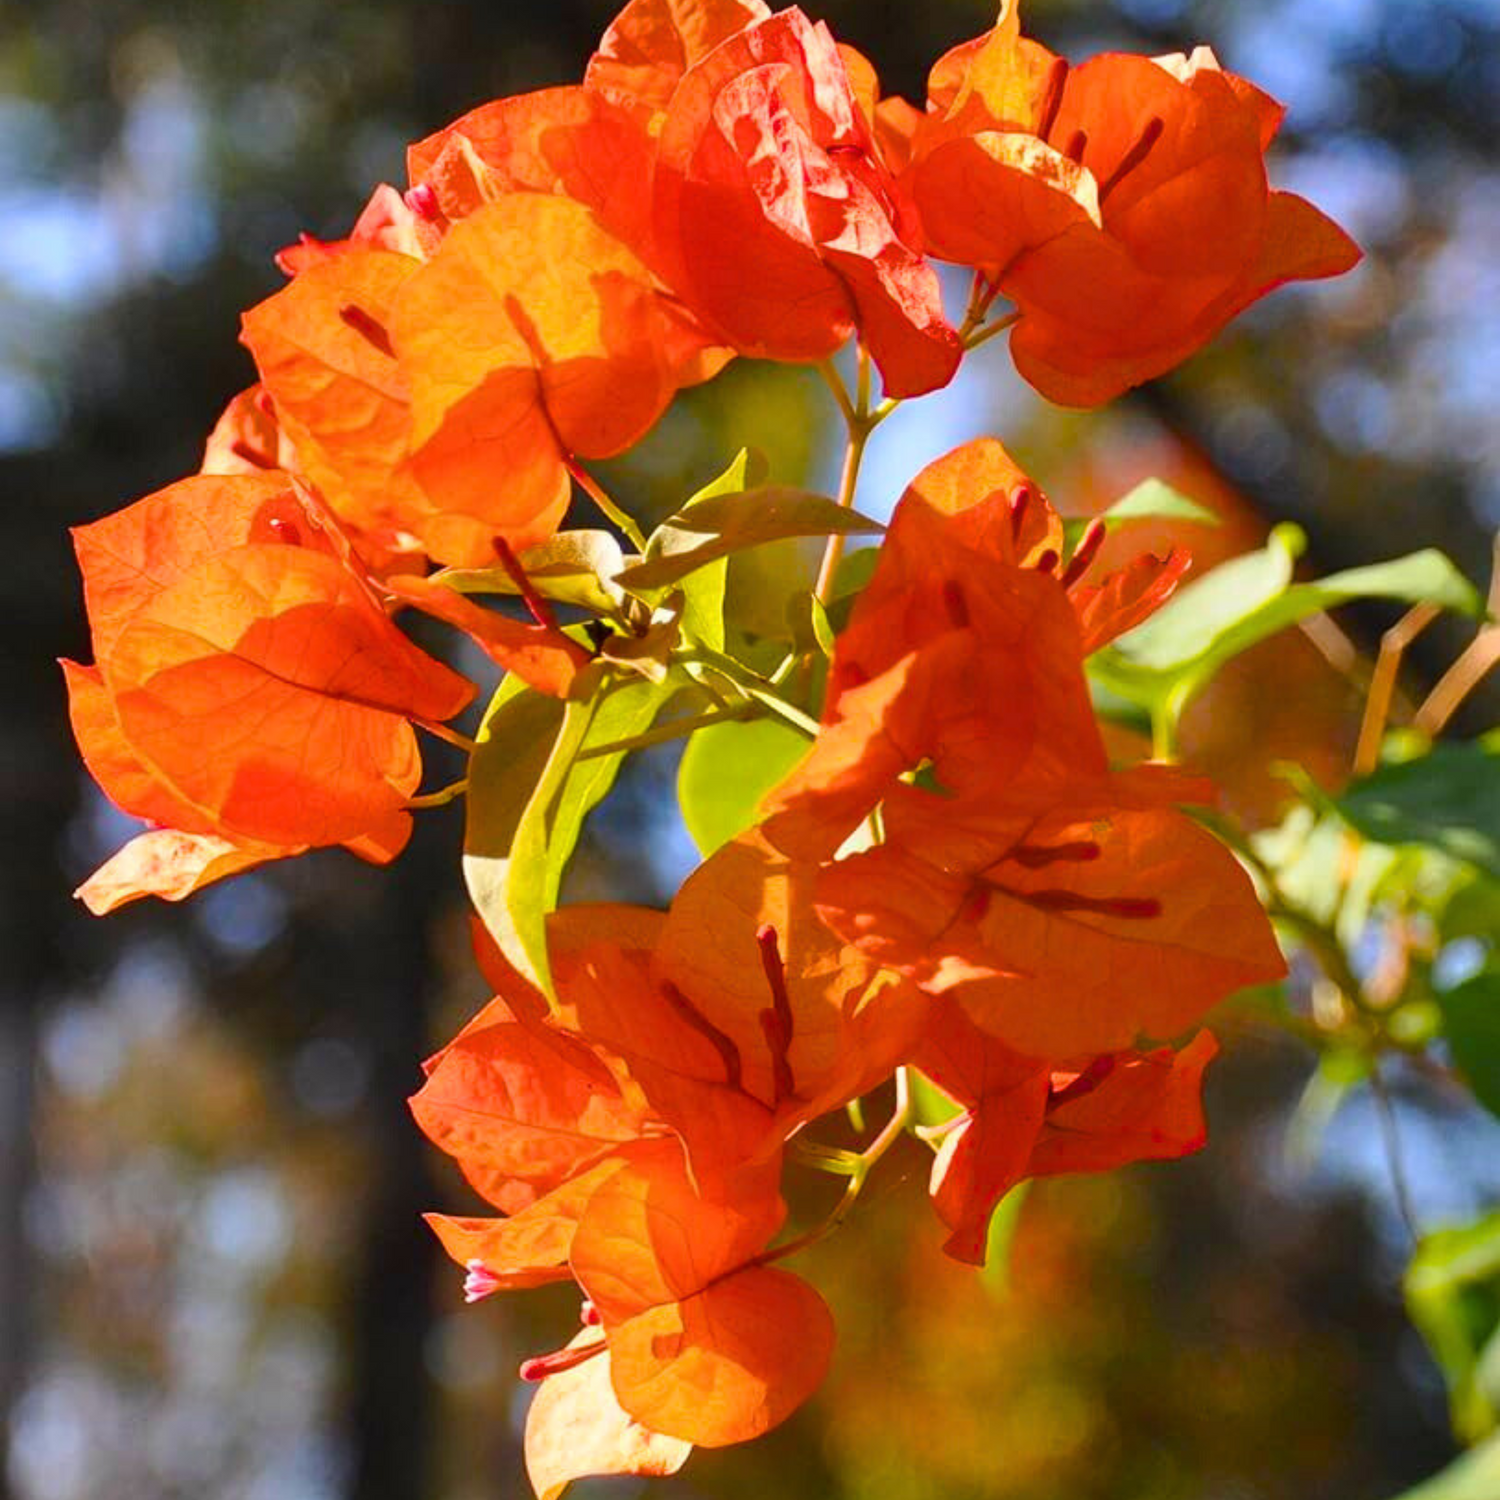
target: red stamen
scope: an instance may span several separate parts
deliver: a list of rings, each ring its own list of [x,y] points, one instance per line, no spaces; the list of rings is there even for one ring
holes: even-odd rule
[[[418,183],[406,192],[404,199],[407,207],[415,216],[429,222],[434,222],[442,215],[436,193],[430,184]]]
[[[1114,897],[1091,897],[1063,889],[1047,889],[1025,892],[1011,890],[997,883],[996,888],[1016,900],[1024,902],[1042,910],[1059,912],[1086,911],[1128,920],[1148,920],[1161,916],[1162,903],[1154,898]]]
[[[600,1326],[602,1322],[602,1317],[594,1303],[588,1299],[584,1299],[580,1306],[580,1323],[584,1326]]]
[[[779,947],[778,934],[773,926],[766,924],[758,928],[756,935],[763,969],[772,995],[772,1008],[760,1011],[758,1019],[771,1056],[776,1101],[792,1097],[795,1092],[795,1081],[788,1056],[794,1030],[794,1020],[786,980],[785,966]]]
[[[558,630],[558,623],[549,603],[538,593],[508,542],[502,536],[494,536],[492,540],[492,545],[504,569],[517,588],[525,606],[535,622],[544,628]]]
[[[345,304],[339,308],[338,315],[343,322],[386,357],[394,358],[394,350],[387,330],[383,324],[366,310],[354,304]]]
[[[1063,154],[1076,164],[1081,164],[1088,142],[1087,132],[1079,128],[1073,133]]]
[[[1102,852],[1098,843],[1091,841],[1074,841],[1051,846],[1031,845],[1020,845],[1011,850],[1006,857],[1026,868],[1041,868],[1056,863],[1083,863],[1098,859]]]
[[[1065,589],[1072,587],[1090,567],[1106,537],[1106,528],[1103,521],[1096,518],[1089,523],[1059,580]]]
[[[1117,1062],[1116,1055],[1105,1054],[1095,1058],[1087,1067],[1062,1087],[1051,1089],[1046,1107],[1049,1111],[1083,1097],[1092,1092],[1114,1072]]]
[[[230,451],[243,462],[258,468],[267,468],[271,466],[266,458],[242,440],[236,440],[230,447]]]
[[[1098,202],[1102,206],[1107,198],[1127,175],[1141,164],[1163,134],[1164,124],[1160,118],[1153,116],[1148,122],[1141,135],[1120,160],[1104,181],[1100,183],[1098,191]]]
[[[942,596],[945,609],[954,627],[960,629],[968,628],[970,621],[970,614],[961,587],[956,579],[948,579],[943,583]]]
[[[1057,56],[1049,69],[1045,83],[1036,134],[1043,142],[1048,142],[1059,111],[1069,67],[1067,60]]]
[[[1026,511],[1033,497],[1033,491],[1031,485],[1025,482],[1016,485],[1009,495],[1007,502],[1013,539],[1019,541]]]
[[[660,986],[662,994],[678,1017],[710,1043],[719,1055],[725,1071],[725,1081],[731,1088],[740,1089],[742,1076],[740,1053],[733,1040],[699,1012],[675,985],[668,981],[663,981]]]
[[[263,388],[258,389],[252,403],[261,414],[273,420],[275,419],[275,403],[269,392]]]
[[[302,536],[299,528],[295,522],[282,518],[273,518],[267,523],[280,542],[290,546],[300,546],[302,542]]]
[[[521,1363],[518,1372],[520,1380],[530,1382],[539,1382],[550,1376],[576,1367],[607,1349],[607,1342],[603,1337],[596,1341],[587,1344],[567,1347],[542,1355],[529,1358]]]
[[[1059,554],[1055,549],[1047,548],[1039,554],[1033,566],[1036,571],[1045,574],[1051,574],[1057,566],[1059,561]]]
[[[966,898],[958,914],[958,920],[977,923],[987,914],[991,899],[991,890],[983,886],[977,886]]]

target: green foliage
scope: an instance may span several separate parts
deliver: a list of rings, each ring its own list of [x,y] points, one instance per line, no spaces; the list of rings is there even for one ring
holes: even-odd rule
[[[1456,1063],[1465,1076],[1477,1099],[1493,1113],[1500,1117],[1500,971],[1488,970],[1436,995],[1444,1030]]]
[[[1493,1432],[1500,1417],[1500,1275],[1500,1213],[1492,1213],[1471,1224],[1430,1234],[1418,1247],[1404,1281],[1408,1312],[1426,1341],[1447,1382],[1455,1432],[1470,1444]]]
[[[808,749],[808,739],[776,719],[751,719],[714,725],[697,731],[687,744],[678,774],[678,795],[684,821],[698,849],[705,858],[755,822],[760,801],[790,770]]]
[[[658,682],[639,677],[600,681],[593,696],[564,703],[537,693],[508,677],[497,692],[486,715],[471,762],[463,866],[470,895],[483,921],[509,960],[551,993],[544,920],[555,907],[563,871],[578,839],[586,814],[608,794],[627,752],[623,747],[589,754],[643,733],[684,682],[673,672]]]
[[[1478,618],[1484,606],[1473,586],[1444,555],[1429,548],[1383,564],[1344,571],[1312,583],[1292,583],[1294,564],[1305,548],[1305,537],[1298,527],[1283,524],[1273,530],[1264,548],[1226,562],[1186,588],[1148,620],[1090,658],[1090,673],[1114,694],[1149,711],[1160,746],[1169,746],[1186,705],[1229,660],[1274,634],[1317,613],[1354,600],[1372,598],[1436,605]]]
[[[1111,532],[1130,522],[1151,519],[1215,527],[1220,524],[1218,515],[1185,496],[1162,480],[1152,477],[1140,483],[1096,517]],[[1074,518],[1065,522],[1065,532],[1070,545],[1075,543],[1091,522],[1089,518]]]
[[[645,561],[622,572],[617,580],[631,592],[642,593],[670,586],[701,567],[739,551],[787,538],[878,533],[884,529],[880,523],[842,506],[826,496],[785,486],[765,486],[732,494],[721,494],[695,502],[664,522],[651,539]]]
[[[1372,775],[1352,785],[1334,804],[1346,821],[1371,841],[1388,845],[1423,844],[1473,864],[1500,880],[1500,735],[1492,734],[1479,741],[1438,745],[1419,758],[1380,768]]]

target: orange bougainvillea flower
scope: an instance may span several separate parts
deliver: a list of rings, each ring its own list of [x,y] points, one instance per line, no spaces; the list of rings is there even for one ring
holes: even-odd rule
[[[693,1443],[650,1431],[624,1411],[614,1394],[610,1356],[607,1348],[571,1368],[549,1375],[541,1384],[526,1416],[525,1449],[527,1472],[538,1500],[557,1500],[572,1480],[593,1476],[614,1475],[664,1476],[677,1472],[692,1452]],[[598,1332],[585,1328],[567,1348],[581,1353],[598,1343]]]
[[[702,377],[702,344],[686,336],[682,319],[644,264],[581,204],[561,196],[516,191],[486,205],[452,228],[433,257],[404,285],[391,327],[392,341],[411,388],[411,472],[436,512],[422,527],[429,551],[446,562],[487,561],[497,532],[518,552],[552,534],[570,497],[569,461],[610,456],[633,444],[655,422],[683,382]]]
[[[649,1429],[708,1447],[753,1439],[778,1424],[811,1394],[825,1374],[834,1341],[831,1315],[820,1296],[802,1279],[758,1262],[786,1215],[777,1187],[780,1159],[738,1174],[720,1193],[696,1191],[674,1146],[661,1142],[648,1154],[644,1151],[592,1196],[574,1235],[570,1259],[575,1276],[597,1310],[609,1346],[612,1385],[622,1408]]]
[[[340,519],[356,531],[384,537],[404,533],[421,537],[434,509],[405,470],[410,430],[410,381],[394,357],[387,328],[401,288],[420,267],[419,260],[387,250],[355,246],[342,255],[313,261],[286,288],[244,314],[242,338],[254,356],[280,432],[295,454],[296,468]]]
[[[1263,156],[1282,119],[1282,108],[1248,82],[1222,70],[1209,49],[1155,59],[1113,53],[1076,67],[1019,36],[1016,4],[1008,0],[994,30],[941,59],[930,78],[929,112],[915,129],[906,181],[935,254],[978,268],[1021,313],[1011,348],[1020,373],[1048,398],[1072,406],[1094,406],[1182,362],[1245,306],[1286,281],[1338,275],[1358,263],[1359,251],[1339,227],[1301,197],[1268,188]]]
[[[857,949],[834,938],[813,912],[818,867],[785,858],[753,830],[719,849],[684,884],[675,897],[654,953],[653,975],[688,999],[698,1015],[727,1038],[739,1057],[741,1087],[773,1111],[778,1141],[806,1122],[861,1095],[881,1082],[910,1052],[925,1025],[930,1002],[911,985],[882,970]]]
[[[663,935],[662,914],[618,907],[576,907],[558,915],[549,933],[559,1004],[553,1016],[539,1015],[537,992],[504,964],[487,964],[504,990],[429,1066],[428,1081],[412,1101],[417,1120],[506,1218],[428,1217],[448,1253],[467,1269],[469,1299],[574,1276],[603,1332],[522,1366],[527,1378],[546,1379],[608,1352],[611,1385],[620,1409],[648,1431],[693,1443],[720,1444],[755,1436],[786,1416],[822,1378],[833,1336],[827,1310],[811,1287],[761,1262],[786,1213],[778,1191],[781,1142],[766,1135],[771,1111],[743,1090],[738,1048],[664,982],[653,982],[648,959]],[[600,1454],[603,1472],[634,1459],[639,1433],[619,1434],[612,1405],[597,1417],[629,1447]],[[577,1410],[556,1420],[583,1422]],[[585,1401],[590,1383],[568,1400]],[[763,1009],[785,1014],[774,999]]]
[[[420,764],[410,720],[444,721],[471,699],[473,687],[411,644],[391,622],[328,520],[309,507],[284,475],[189,478],[75,533],[97,663],[92,669],[66,664],[80,748],[103,789],[123,810],[194,840],[169,846],[158,837],[136,852],[129,882],[114,868],[107,904],[142,894],[176,895],[252,861],[340,842],[378,862],[394,857],[410,833],[406,802],[419,784]]]
[[[1249,878],[1225,847],[1172,805],[1192,789],[1181,778],[1119,774],[1048,787],[1028,808],[1028,789],[959,801],[909,787],[885,803],[886,843],[830,866],[819,885],[819,912],[834,930],[936,994],[952,995],[983,1030],[1032,1056],[1064,1057],[1128,1047],[1140,1037],[1175,1036],[1235,989],[1282,978],[1286,967]]]
[[[729,38],[770,17],[772,11],[760,0],[631,0],[608,27],[586,70],[584,86],[648,118],[666,109],[684,73]]]
[[[297,244],[285,248],[276,255],[277,265],[289,276],[296,276],[311,267],[360,247],[387,250],[409,256],[421,256],[428,241],[421,217],[415,213],[402,194],[387,183],[377,187],[346,239],[324,242],[304,232]]]
[[[668,283],[721,339],[746,355],[788,360],[816,360],[834,352],[858,327],[890,394],[910,397],[942,386],[952,377],[962,353],[956,335],[944,319],[937,276],[919,253],[914,222],[876,146],[838,48],[828,31],[793,7],[736,32],[684,70],[661,119],[654,188],[656,247]]]
[[[650,263],[650,184],[654,143],[643,124],[627,110],[600,94],[576,84],[510,96],[484,104],[407,149],[408,171],[417,201],[428,205],[429,219],[442,231],[511,192],[563,195],[591,209],[602,226]]]
[[[1009,1189],[1024,1178],[1111,1169],[1139,1160],[1176,1158],[1200,1149],[1207,1140],[1200,1093],[1202,1073],[1218,1049],[1212,1034],[1202,1031],[1181,1051],[1164,1048],[1147,1053],[1104,1053],[1075,1068],[1064,1068],[1022,1057],[975,1027],[958,1008],[946,1004],[937,1010],[917,1062],[923,1073],[966,1109],[945,1133],[931,1173],[931,1192],[935,1208],[952,1233],[944,1248],[957,1259],[982,1265],[990,1215]]]
[[[826,859],[900,779],[929,761],[939,783],[951,793],[984,792],[1024,768],[1032,783],[1104,772],[1105,753],[1082,673],[1082,655],[1146,616],[1170,595],[1188,562],[1185,552],[1141,559],[1096,585],[1084,581],[1102,531],[1094,530],[1065,565],[1063,525],[1045,497],[992,438],[963,445],[924,468],[898,502],[875,571],[836,644],[819,740],[797,770],[766,801],[766,834],[776,846],[804,858]]]

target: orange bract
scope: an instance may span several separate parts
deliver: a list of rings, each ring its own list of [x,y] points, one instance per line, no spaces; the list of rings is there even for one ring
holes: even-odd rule
[[[1304,199],[1268,188],[1263,156],[1281,118],[1281,107],[1243,80],[1221,71],[1209,49],[1155,60],[1116,53],[1097,57],[1076,68],[1018,36],[1015,5],[1007,4],[993,31],[943,58],[932,75],[929,112],[915,129],[906,180],[936,254],[977,268],[1022,313],[1011,343],[1018,370],[1047,397],[1067,405],[1093,406],[1180,363],[1250,302],[1286,281],[1337,275],[1356,264],[1360,252],[1341,230]]]
[[[1201,1148],[1206,1138],[1201,1099],[1201,1074],[1218,1049],[1212,1034],[1201,1032],[1181,1051],[1105,1053],[1069,1069],[1024,1058],[978,1029],[955,1007],[940,1008],[917,1062],[927,1075],[967,1110],[948,1130],[932,1167],[931,1190],[935,1208],[952,1233],[944,1248],[957,1259],[983,1264],[989,1217],[1009,1189],[1024,1178],[1109,1169],[1140,1160],[1179,1157]]]
[[[643,264],[581,205],[565,197],[517,192],[485,206],[452,229],[431,261],[414,274],[404,289],[391,327],[395,348],[411,382],[412,425],[411,471],[438,512],[423,528],[431,553],[449,562],[488,561],[496,532],[518,551],[547,538],[560,521],[570,495],[569,458],[604,458],[630,445],[655,422],[682,381],[682,325]]]
[[[549,1376],[540,1387],[528,1413],[525,1437],[526,1466],[537,1500],[557,1500],[571,1480],[598,1475],[624,1474],[657,1476],[675,1473],[692,1452],[692,1443],[649,1431],[623,1410],[613,1392],[611,1361],[607,1350],[568,1370]],[[590,1329],[577,1335],[570,1348],[592,1345],[599,1337]]]
[[[663,1146],[619,1172],[591,1198],[574,1238],[571,1258],[575,1275],[599,1311],[609,1342],[613,1387],[623,1409],[652,1430],[711,1447],[746,1440],[774,1427],[807,1398],[825,1373],[832,1346],[832,1322],[823,1300],[800,1278],[755,1263],[785,1214],[775,1187],[776,1163],[756,1173],[742,1173],[720,1194],[696,1193],[676,1152]]]
[[[741,353],[788,360],[816,360],[831,353],[859,326],[891,396],[911,396],[943,386],[953,376],[961,353],[955,333],[944,320],[937,277],[918,252],[895,184],[883,163],[829,31],[791,8],[738,32],[686,70],[670,98],[661,127],[654,187],[656,239],[664,276],[694,312]]]
[[[280,476],[188,479],[75,533],[98,664],[93,670],[70,668],[75,725],[85,754],[106,792],[125,810],[180,832],[226,840],[242,852],[233,861],[217,845],[177,846],[165,863],[159,840],[134,874],[176,893],[248,863],[320,844],[346,843],[369,858],[388,859],[404,844],[410,821],[404,805],[419,781],[420,765],[409,719],[443,720],[461,710],[473,687],[414,647],[390,621],[336,536]]]

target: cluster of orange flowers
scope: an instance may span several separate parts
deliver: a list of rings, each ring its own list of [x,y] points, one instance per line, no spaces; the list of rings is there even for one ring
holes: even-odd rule
[[[760,0],[630,0],[590,60],[583,84],[493,101],[410,148],[410,189],[379,188],[348,239],[284,251],[290,284],[244,317],[261,381],[230,404],[209,442],[203,471],[77,533],[97,664],[66,665],[77,740],[98,783],[122,809],[152,823],[82,887],[95,911],[148,894],[174,899],[265,860],[335,843],[382,862],[403,847],[422,775],[413,726],[441,732],[474,688],[409,642],[391,616],[408,605],[457,625],[535,692],[572,699],[595,691],[602,636],[564,632],[544,608],[529,625],[479,606],[426,567],[504,565],[525,592],[524,553],[557,531],[587,461],[622,452],[649,429],[677,393],[740,356],[819,362],[857,336],[894,401],[944,386],[969,348],[1006,326],[1021,375],[1054,401],[1093,405],[1171,367],[1273,285],[1347,270],[1358,251],[1315,207],[1268,186],[1262,157],[1282,111],[1202,49],[1188,57],[1102,56],[1076,68],[1019,34],[1015,9],[933,67],[925,109],[881,96],[870,64],[794,8],[772,14]],[[992,1208],[1018,1179],[1180,1154],[1202,1143],[1198,1085],[1213,1039],[1138,1052],[1139,1038],[1177,1038],[1230,990],[1282,972],[1268,924],[1239,865],[1176,804],[1207,799],[1203,785],[1160,765],[1112,769],[1089,702],[1083,658],[1151,613],[1182,576],[1177,553],[1092,580],[1097,528],[1070,553],[1056,512],[996,443],[984,440],[934,463],[909,488],[829,663],[821,729],[804,761],[763,805],[764,822],[705,861],[665,913],[614,907],[565,908],[550,919],[550,983],[485,953],[498,997],[431,1063],[416,1115],[503,1218],[433,1220],[475,1295],[572,1276],[587,1298],[577,1338],[538,1360],[527,1453],[540,1495],[583,1473],[674,1470],[692,1445],[744,1440],[781,1421],[821,1380],[833,1341],[828,1311],[810,1286],[774,1265],[809,1237],[781,1242],[783,1157],[811,1152],[858,1183],[872,1158],[807,1145],[802,1128],[914,1066],[951,1098],[956,1113],[935,1139],[932,1197],[956,1257],[981,1261]],[[973,269],[975,293],[960,327],[948,321],[929,254]]]

